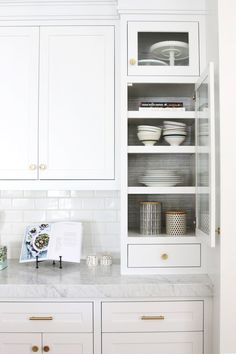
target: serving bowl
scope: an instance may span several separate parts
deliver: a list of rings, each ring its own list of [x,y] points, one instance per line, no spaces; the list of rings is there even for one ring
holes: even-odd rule
[[[171,145],[172,146],[178,146],[183,143],[186,137],[185,135],[165,135],[164,137],[165,141]]]

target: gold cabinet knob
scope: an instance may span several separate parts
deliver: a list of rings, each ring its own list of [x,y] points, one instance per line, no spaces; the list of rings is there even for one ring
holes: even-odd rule
[[[39,167],[40,170],[46,170],[47,166],[44,164],[40,164]]]
[[[37,167],[36,164],[30,164],[29,169],[32,170],[36,170]]]
[[[39,351],[39,347],[37,346],[32,346],[32,352],[38,352]]]
[[[165,253],[161,255],[161,259],[163,260],[167,260],[168,258],[168,254]]]
[[[132,58],[129,60],[129,64],[131,65],[135,65],[136,63],[136,59]]]
[[[49,352],[50,351],[50,347],[46,345],[46,346],[43,347],[43,351],[45,352]]]

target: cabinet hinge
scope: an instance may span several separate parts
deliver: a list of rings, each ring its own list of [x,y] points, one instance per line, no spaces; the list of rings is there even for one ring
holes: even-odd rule
[[[216,232],[218,235],[221,235],[221,231],[220,227],[217,227]]]
[[[196,100],[196,96],[195,91],[192,98],[194,102]]]

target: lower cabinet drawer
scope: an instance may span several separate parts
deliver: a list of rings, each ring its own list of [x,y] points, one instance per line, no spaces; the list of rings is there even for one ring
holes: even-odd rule
[[[201,267],[201,244],[148,244],[129,244],[127,252],[128,252],[128,268],[173,268],[196,267]]]
[[[158,354],[156,353],[165,354],[203,354],[203,334],[200,332],[180,332],[176,333],[141,333],[137,334],[133,333],[121,334],[103,334],[102,339],[102,354],[129,354],[133,353],[138,354]]]
[[[136,301],[138,302],[107,302],[102,304],[102,332],[149,332],[172,331],[203,331],[203,301],[178,301],[144,302]]]
[[[92,303],[51,303],[47,302],[41,303],[35,303],[0,303],[0,332],[52,332],[86,332],[88,333],[93,331],[92,307]]]

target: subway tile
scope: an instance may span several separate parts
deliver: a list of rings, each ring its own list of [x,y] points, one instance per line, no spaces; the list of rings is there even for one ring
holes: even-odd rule
[[[59,209],[82,209],[83,207],[83,201],[82,199],[74,198],[67,198],[63,199],[59,199]]]
[[[83,198],[90,197],[94,197],[95,193],[94,191],[73,191],[73,190],[69,193],[71,193],[71,197],[78,197]]]
[[[15,209],[22,209],[26,210],[27,209],[34,209],[34,199],[31,199],[24,198],[20,199],[12,199],[12,208]]]
[[[23,221],[30,223],[36,223],[45,222],[46,220],[46,212],[44,210],[40,211],[39,210],[36,210],[32,211],[24,211],[24,216]]]
[[[54,190],[51,190],[47,191],[48,198],[49,197],[70,197],[70,191]]]
[[[12,199],[8,198],[1,198],[0,201],[0,209],[11,209],[12,205]]]
[[[47,211],[46,214],[47,220],[48,222],[59,221],[65,221],[69,219],[70,218],[70,214],[69,211],[56,210],[54,211]]]
[[[94,211],[94,220],[98,222],[110,222],[114,221],[114,223],[117,219],[117,215],[115,211],[102,210],[100,211]]]
[[[1,221],[8,222],[22,222],[23,220],[23,213],[24,212],[16,210],[18,211],[7,211],[1,212],[0,219]]]
[[[120,223],[116,222],[117,223],[106,223],[105,226],[105,234],[106,234],[110,235],[108,234],[119,235],[120,233]]]
[[[103,198],[89,198],[91,199],[86,198],[84,199],[83,200],[83,205],[84,209],[86,209],[97,210],[104,209],[105,203]]]
[[[33,190],[35,191],[29,190],[25,190],[24,193],[24,197],[29,198],[46,198],[47,196],[47,191],[41,191]]]
[[[70,212],[70,218],[71,220],[85,222],[83,221],[91,222],[93,219],[93,212],[91,211],[83,211],[85,210],[75,211],[74,210]]]
[[[47,198],[43,199],[35,199],[35,209],[58,209],[58,199],[54,198]]]
[[[2,190],[1,193],[1,197],[4,198],[19,198],[24,196],[23,190]]]
[[[108,209],[119,209],[120,207],[120,199],[116,198],[106,198],[105,201],[105,208]]]
[[[106,191],[98,190],[100,191],[95,191],[95,196],[98,197],[116,197],[116,191],[111,191],[113,190],[109,191],[110,190]]]

